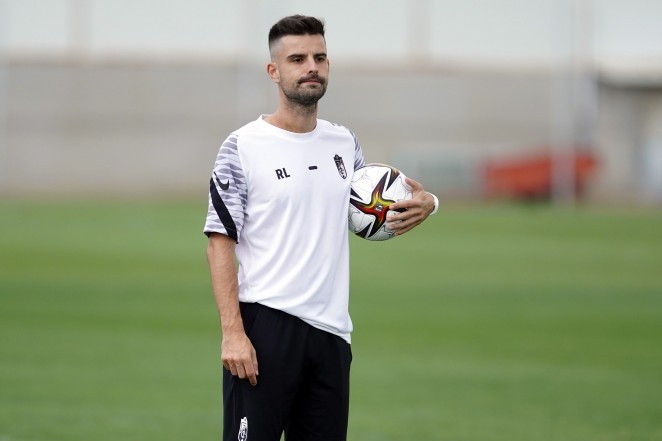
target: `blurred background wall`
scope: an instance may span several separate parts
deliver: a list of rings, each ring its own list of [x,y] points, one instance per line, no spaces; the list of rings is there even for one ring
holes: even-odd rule
[[[322,17],[327,23],[327,43],[332,66],[329,90],[320,107],[320,117],[346,125],[358,135],[369,161],[394,164],[445,199],[543,198],[565,203],[579,200],[662,205],[662,2],[655,0],[374,0],[299,1],[235,0],[0,0],[0,197],[118,196],[149,197],[206,196],[208,177],[219,146],[230,131],[275,109],[277,92],[264,71],[268,58],[266,36],[271,25],[286,14],[301,13]]]

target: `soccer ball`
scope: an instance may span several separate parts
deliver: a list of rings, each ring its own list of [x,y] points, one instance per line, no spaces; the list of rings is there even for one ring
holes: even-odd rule
[[[351,186],[350,200],[348,217],[349,229],[360,237],[368,240],[379,241],[390,239],[394,234],[385,224],[389,213],[389,206],[396,201],[412,198],[412,189],[405,182],[405,175],[393,167],[382,164],[369,164],[354,171]]]

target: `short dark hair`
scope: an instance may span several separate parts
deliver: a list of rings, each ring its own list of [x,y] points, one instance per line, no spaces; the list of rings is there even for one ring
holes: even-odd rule
[[[291,15],[293,16],[284,17],[271,27],[268,38],[269,48],[271,49],[274,42],[287,35],[321,35],[323,38],[325,34],[324,22],[317,18],[309,16],[297,15]]]

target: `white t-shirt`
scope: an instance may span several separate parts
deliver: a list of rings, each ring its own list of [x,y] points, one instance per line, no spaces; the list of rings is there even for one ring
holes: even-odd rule
[[[240,265],[238,274],[240,302],[256,302],[295,316],[315,327],[339,336],[349,342],[352,324],[349,314],[349,252],[347,219],[351,179],[354,170],[364,165],[364,158],[358,141],[352,132],[342,126],[318,119],[316,128],[311,132],[302,134],[285,131],[266,122],[262,116],[229,135],[220,148],[210,182],[209,208],[204,231],[206,235],[212,232],[225,234],[237,241],[235,252]]]

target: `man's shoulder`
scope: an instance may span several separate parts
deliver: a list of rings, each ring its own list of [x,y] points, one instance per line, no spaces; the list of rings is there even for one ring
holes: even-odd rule
[[[344,131],[351,132],[348,128],[341,124],[318,118],[317,122],[321,130],[327,130]]]
[[[238,136],[242,134],[249,134],[259,132],[263,130],[263,125],[260,119],[259,119],[248,122],[248,123],[233,131],[231,135]]]
[[[355,134],[349,129],[345,126],[341,124],[333,122],[328,121],[323,119],[318,119],[318,127],[322,133],[348,136],[355,139]]]
[[[239,149],[240,144],[244,147],[247,145],[253,144],[257,138],[257,140],[265,138],[264,136],[267,131],[265,124],[260,119],[252,121],[229,133],[226,139],[226,143],[230,142],[234,144],[235,150]]]

